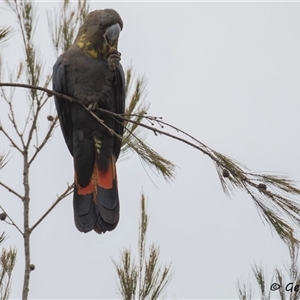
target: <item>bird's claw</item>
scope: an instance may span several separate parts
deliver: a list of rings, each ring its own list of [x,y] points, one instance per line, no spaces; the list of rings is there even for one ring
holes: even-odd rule
[[[94,111],[96,109],[97,105],[97,103],[90,103],[87,108],[89,111]]]
[[[118,66],[121,59],[121,53],[114,49],[112,49],[111,51],[110,49],[110,54],[108,58],[108,65],[110,70],[115,70],[117,66]]]

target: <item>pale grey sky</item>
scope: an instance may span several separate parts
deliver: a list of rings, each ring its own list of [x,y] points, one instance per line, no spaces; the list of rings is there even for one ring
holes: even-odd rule
[[[253,171],[284,172],[299,181],[300,84],[300,3],[262,3],[228,2],[160,3],[106,2],[92,1],[90,9],[112,8],[118,11],[125,23],[119,44],[123,66],[133,65],[137,73],[148,77],[147,99],[151,104],[150,114],[156,115],[188,132],[209,146],[245,164]],[[31,274],[30,299],[110,299],[119,298],[116,285],[116,274],[110,257],[118,259],[120,250],[129,245],[136,254],[140,194],[143,190],[148,199],[148,211],[151,215],[148,236],[148,242],[158,242],[161,247],[161,262],[172,262],[175,272],[173,279],[167,289],[169,298],[184,299],[237,298],[235,283],[238,279],[251,280],[255,289],[255,297],[259,296],[251,270],[251,263],[260,263],[267,268],[269,283],[273,269],[289,261],[287,249],[276,235],[272,234],[268,225],[264,226],[249,196],[238,191],[230,200],[224,194],[213,164],[208,157],[187,146],[163,137],[157,137],[149,133],[147,141],[160,153],[178,165],[176,180],[169,184],[145,167],[155,185],[151,182],[137,156],[117,164],[121,207],[121,220],[115,231],[101,236],[94,233],[82,234],[76,230],[73,220],[72,197],[65,199],[41,224],[32,235],[32,261],[37,269]],[[32,170],[31,179],[36,183],[32,187],[31,220],[32,224],[51,204],[56,196],[73,178],[72,160],[58,128],[54,136]],[[39,23],[36,33],[36,40],[46,61],[45,70],[51,70],[55,57],[51,47],[45,10],[59,6],[57,2],[39,1],[38,5]],[[5,245],[15,245],[19,249],[17,266],[15,270],[11,297],[17,299],[21,294],[23,275],[23,247],[21,237],[14,228],[1,222],[0,231],[5,231],[10,235]],[[20,190],[21,159],[12,151],[13,158],[0,174],[0,179]],[[1,188],[1,203],[18,224],[22,224],[22,207],[18,200]],[[12,69],[22,55],[19,34],[15,34],[3,52],[6,61]],[[16,25],[13,15],[4,9],[5,5],[0,3],[0,25]],[[7,141],[0,134],[0,152],[9,149]],[[7,112],[0,109],[1,123],[7,124]],[[20,97],[20,115],[25,111]],[[52,99],[48,106],[53,108]]]

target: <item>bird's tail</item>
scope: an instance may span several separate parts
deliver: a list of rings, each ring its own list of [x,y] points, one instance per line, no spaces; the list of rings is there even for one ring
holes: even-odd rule
[[[114,156],[112,156],[110,160],[106,171],[100,171],[96,162],[89,184],[82,188],[77,181],[77,176],[75,172],[74,198],[73,202],[74,208],[74,212],[75,224],[78,230],[85,233],[93,229],[100,234],[115,229],[119,220],[119,201],[117,184],[116,165]]]

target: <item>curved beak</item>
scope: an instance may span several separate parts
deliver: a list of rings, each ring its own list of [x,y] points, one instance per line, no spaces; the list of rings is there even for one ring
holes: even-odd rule
[[[117,42],[119,37],[120,31],[121,33],[121,28],[119,24],[115,24],[107,28],[105,33],[107,38],[108,43],[112,46],[117,44]]]

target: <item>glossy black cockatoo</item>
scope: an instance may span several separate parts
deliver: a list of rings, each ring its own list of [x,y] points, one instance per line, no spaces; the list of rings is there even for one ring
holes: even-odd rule
[[[117,184],[116,163],[119,156],[121,145],[121,139],[107,129],[111,128],[118,136],[123,136],[123,126],[118,118],[114,118],[104,113],[100,113],[96,108],[101,108],[119,114],[124,113],[125,100],[124,73],[120,62],[120,55],[118,51],[118,38],[123,27],[123,23],[118,13],[111,9],[95,10],[88,14],[80,28],[76,38],[71,48],[60,56],[53,68],[53,90],[76,99],[80,104],[66,100],[56,96],[55,102],[62,131],[65,141],[74,160],[75,177],[74,182],[74,193],[73,200],[75,224],[78,230],[85,233],[94,229],[98,234],[113,230],[117,226],[119,219],[119,200]],[[81,104],[85,106],[104,121],[104,125],[93,117]]]

